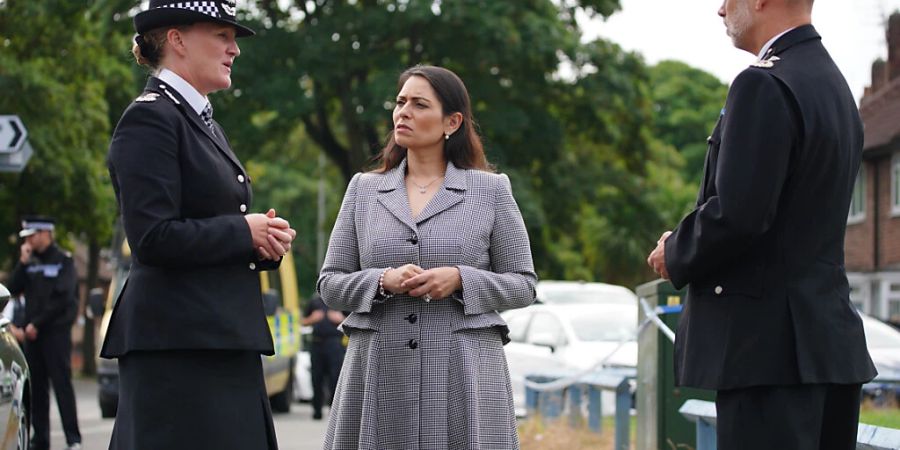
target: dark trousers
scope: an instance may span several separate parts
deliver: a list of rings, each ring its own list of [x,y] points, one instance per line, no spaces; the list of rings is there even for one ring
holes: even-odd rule
[[[33,341],[26,340],[24,348],[31,375],[31,385],[32,397],[31,420],[34,430],[30,449],[35,450],[45,450],[49,448],[50,440],[50,432],[49,413],[50,409],[49,392],[51,382],[55,395],[67,444],[82,442],[77,420],[75,396],[71,379],[71,353],[72,347],[70,327],[61,327],[56,329],[50,328],[39,330],[37,339]]]
[[[338,379],[343,361],[345,350],[341,342],[342,336],[323,338],[314,336],[310,351],[313,392],[312,405],[315,413],[320,414],[323,406],[325,393],[325,383],[326,377],[328,382],[328,389],[329,403],[336,389]]]
[[[717,414],[717,441],[719,450],[789,449],[794,450],[854,450],[856,446],[860,404],[861,385],[812,384],[788,386],[768,386],[718,391],[716,400]]]

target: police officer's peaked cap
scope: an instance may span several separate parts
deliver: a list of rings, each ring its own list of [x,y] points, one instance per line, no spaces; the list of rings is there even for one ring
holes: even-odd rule
[[[149,8],[137,14],[133,19],[136,32],[141,34],[160,27],[191,24],[198,22],[214,22],[234,26],[238,37],[252,36],[256,33],[251,29],[238,23],[235,16],[236,4],[234,0],[177,1],[170,0],[150,0]]]
[[[29,216],[22,219],[22,229],[19,233],[19,237],[27,237],[39,231],[53,231],[55,227],[55,222],[53,218],[42,216]]]

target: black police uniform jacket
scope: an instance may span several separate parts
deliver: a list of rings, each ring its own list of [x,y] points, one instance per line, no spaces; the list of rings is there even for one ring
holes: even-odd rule
[[[38,330],[67,329],[71,326],[75,318],[77,309],[77,276],[72,258],[68,253],[64,252],[55,244],[51,244],[43,253],[33,252],[30,261],[26,264],[18,263],[10,275],[8,288],[13,295],[26,294],[24,324],[33,324]]]
[[[126,109],[113,135],[108,156],[108,168],[121,210],[123,226],[132,252],[132,266],[126,283],[115,305],[101,352],[102,357],[118,357],[135,350],[202,349],[253,350],[273,355],[273,344],[264,313],[260,290],[259,270],[276,268],[277,263],[259,261],[253,246],[249,227],[243,216],[250,210],[252,197],[250,179],[216,123],[214,134],[179,93],[157,78],[151,76],[142,95]]]
[[[876,372],[868,354],[860,318],[850,299],[844,264],[843,244],[850,200],[861,157],[864,128],[846,82],[810,24],[793,29],[774,42],[764,61],[748,68],[734,80],[721,115],[709,140],[704,178],[695,209],[685,217],[665,243],[666,264],[673,284],[678,288],[690,284],[676,336],[675,377],[678,385],[720,390],[761,385],[786,385],[806,383],[861,383],[872,379]]]

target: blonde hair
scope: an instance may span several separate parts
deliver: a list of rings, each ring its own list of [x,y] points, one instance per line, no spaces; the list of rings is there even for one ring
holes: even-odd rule
[[[155,71],[159,69],[164,53],[168,31],[171,29],[176,29],[180,31],[186,31],[191,25],[181,25],[177,26],[168,26],[156,28],[141,34],[134,35],[132,51],[136,61],[140,65],[145,66]]]

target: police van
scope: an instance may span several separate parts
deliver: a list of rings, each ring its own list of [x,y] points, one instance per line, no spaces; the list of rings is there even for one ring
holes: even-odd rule
[[[262,355],[266,387],[273,413],[289,413],[294,396],[294,372],[297,356],[301,349],[301,331],[299,298],[294,261],[289,251],[283,258],[278,271],[260,271],[263,304],[274,343],[275,354],[271,356]],[[112,280],[106,298],[92,299],[90,306],[96,317],[102,317],[98,342],[103,342],[114,305],[125,283],[131,264],[131,252],[120,224],[115,230],[110,260],[113,270]],[[118,360],[101,358],[97,356],[98,398],[102,417],[109,418],[116,416],[118,397]]]

